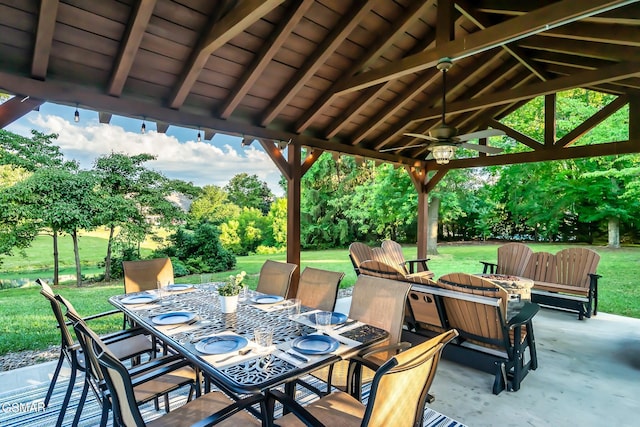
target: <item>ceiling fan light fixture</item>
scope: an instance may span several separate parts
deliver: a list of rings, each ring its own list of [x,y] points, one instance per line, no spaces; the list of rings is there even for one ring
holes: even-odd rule
[[[432,154],[437,164],[448,164],[453,157],[455,150],[454,146],[446,145],[438,145],[431,149]]]

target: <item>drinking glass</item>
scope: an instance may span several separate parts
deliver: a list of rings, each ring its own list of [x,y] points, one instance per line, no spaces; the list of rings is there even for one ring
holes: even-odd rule
[[[296,298],[292,298],[294,299],[288,299],[286,302],[286,308],[288,316],[290,319],[294,319],[298,317],[301,311],[301,300]]]
[[[200,288],[204,290],[210,291],[211,289],[211,284],[212,274],[201,274],[200,277]]]
[[[332,312],[322,311],[321,312],[317,312],[315,315],[316,325],[316,329],[320,332],[325,331],[330,328],[329,327],[331,324]]]
[[[272,346],[273,342],[273,328],[261,326],[254,329],[254,339],[256,344],[261,347],[258,351],[262,352],[267,351],[268,348]],[[271,358],[270,353],[263,354],[263,356],[259,358],[257,362],[257,366],[261,369],[267,369],[271,362]]]

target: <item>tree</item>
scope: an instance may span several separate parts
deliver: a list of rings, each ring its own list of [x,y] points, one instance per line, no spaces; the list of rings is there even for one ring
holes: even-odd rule
[[[229,200],[236,205],[242,208],[246,207],[259,209],[265,215],[269,212],[270,206],[274,199],[274,195],[264,181],[260,181],[257,175],[249,175],[245,172],[234,176],[224,188],[228,195]]]
[[[201,194],[195,199],[191,205],[189,212],[189,218],[196,223],[198,223],[204,220],[216,225],[221,224],[231,218],[237,217],[240,213],[240,208],[229,200],[227,193],[219,187],[212,185],[208,185],[203,187]]]
[[[110,281],[112,249],[115,231],[118,227],[132,231],[126,234],[132,236],[140,236],[143,240],[154,221],[171,227],[175,220],[183,219],[184,214],[179,207],[166,199],[174,190],[194,194],[193,186],[183,181],[169,180],[160,173],[148,169],[145,165],[148,161],[156,160],[155,156],[147,154],[129,155],[121,153],[110,153],[112,154],[100,157],[94,162],[94,170],[98,178],[99,189],[102,198],[101,209],[95,217],[95,224],[108,226],[109,231],[108,244],[105,259],[105,280]]]

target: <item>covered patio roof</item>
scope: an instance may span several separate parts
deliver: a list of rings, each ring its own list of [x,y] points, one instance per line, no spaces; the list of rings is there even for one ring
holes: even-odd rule
[[[289,182],[289,262],[299,262],[299,179],[324,150],[406,165],[419,193],[418,253],[426,251],[426,194],[444,175],[448,169],[640,152],[640,0],[541,0],[522,2],[495,0],[294,0],[0,0],[0,90],[16,96],[0,106],[0,128],[10,123],[46,101],[97,110],[104,124],[115,114],[156,122],[158,133],[173,125],[202,130],[205,140],[220,132],[259,141]],[[466,133],[491,127],[501,130],[526,148],[522,153],[489,155],[480,153],[442,165],[427,159],[427,147],[405,148],[419,141],[404,134],[427,132],[441,125],[442,93],[446,93],[447,123]],[[555,93],[580,86],[617,96],[614,101],[565,136],[555,138]],[[546,95],[544,141],[538,141],[500,123],[500,119],[535,97]],[[629,140],[587,145],[574,144],[584,134],[626,104],[630,105]],[[445,57],[453,61],[445,90],[437,62]],[[286,160],[278,148],[290,144]],[[302,158],[301,147],[308,147],[306,160]]]

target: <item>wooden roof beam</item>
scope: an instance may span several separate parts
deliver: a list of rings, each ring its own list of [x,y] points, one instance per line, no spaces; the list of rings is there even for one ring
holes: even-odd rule
[[[230,117],[234,110],[251,88],[258,80],[269,63],[290,35],[293,30],[315,0],[305,0],[300,2],[292,4],[276,29],[268,38],[250,66],[245,72],[234,89],[231,91],[231,95],[227,100],[220,110],[220,117],[226,119]]]
[[[360,90],[364,88],[420,71],[435,66],[439,59],[443,57],[449,57],[455,60],[477,54],[485,51],[550,29],[573,21],[632,3],[634,0],[613,0],[609,1],[587,0],[563,0],[530,12],[522,16],[515,17],[507,21],[439,46],[435,48],[412,56],[383,67],[360,74],[340,84],[336,89],[336,93],[342,94]]]
[[[276,118],[279,113],[286,105],[304,85],[326,61],[359,24],[365,15],[369,13],[375,2],[374,0],[368,0],[355,3],[350,11],[342,17],[327,37],[319,44],[314,52],[305,62],[290,81],[278,94],[266,109],[260,121],[261,125],[265,126]]]
[[[146,29],[156,4],[157,0],[139,0],[135,6],[130,20],[122,41],[121,45],[108,87],[107,92],[113,96],[120,96],[134,61]]]
[[[342,74],[341,78],[336,80],[306,112],[301,117],[296,123],[294,128],[298,132],[304,131],[320,113],[335,97],[335,90],[340,80],[349,78],[361,71],[365,70],[387,50],[397,39],[403,35],[408,28],[427,8],[431,7],[434,0],[424,2],[418,1],[411,2],[405,13],[398,19],[394,21],[393,25],[386,34],[384,34],[377,38],[375,44],[365,52],[364,56],[346,71]],[[329,131],[328,134],[337,132]]]
[[[602,24],[597,24],[580,22],[576,22],[571,24],[544,32],[539,34],[542,36],[565,39],[603,43],[618,45],[640,47],[640,33],[637,26]]]
[[[589,145],[564,148],[558,147],[554,147],[547,149],[530,152],[524,152],[463,159],[452,159],[448,165],[439,165],[432,161],[427,161],[427,166],[429,170],[437,170],[444,169],[440,166],[446,166],[446,169],[460,169],[474,167],[479,167],[526,163],[593,157],[634,153],[640,153],[640,140],[635,139],[621,142],[609,142]]]
[[[517,42],[519,46],[531,49],[587,57],[604,60],[615,61],[622,61],[631,58],[636,58],[640,57],[640,48],[633,46],[612,45],[604,43],[590,42],[576,40],[552,38],[550,37],[534,36]]]
[[[528,69],[541,80],[545,81],[549,79],[545,71],[532,61],[528,59],[524,51],[518,47],[504,44],[502,48]],[[490,21],[484,17],[478,16],[471,12],[473,5],[467,0],[457,0],[455,6],[458,11],[482,30],[483,30],[492,25]]]
[[[466,91],[465,95],[472,97],[490,89],[491,83],[495,81],[496,75],[501,77],[513,71],[513,69],[521,65],[514,60],[506,62],[495,70],[489,75],[479,81],[471,88]],[[390,144],[395,137],[415,121],[407,120],[411,115],[410,113],[399,122],[376,139],[374,146],[376,150],[382,149]],[[410,132],[417,133],[424,133],[440,122],[439,114],[438,117],[432,117]],[[440,102],[439,100],[430,106],[431,109],[436,108]],[[411,145],[413,140],[407,140],[407,145]]]
[[[523,99],[528,99],[578,87],[590,86],[640,75],[640,62],[623,62],[596,70],[588,71],[544,82],[535,83],[515,89],[489,94],[480,98],[451,103],[447,107],[449,112],[460,112],[476,110],[496,105],[509,103]],[[440,113],[436,108],[415,111],[407,121],[414,121],[437,117]]]
[[[285,0],[245,0],[239,4],[225,16],[214,24],[193,52],[171,97],[169,103],[170,108],[178,109],[182,106],[198,77],[212,53],[235,37],[283,2]]]
[[[22,117],[31,111],[38,108],[42,104],[44,103],[44,100],[17,95],[1,104],[0,105],[0,130],[16,120]]]
[[[46,78],[49,60],[57,17],[57,13],[59,2],[58,0],[41,0],[38,15],[38,22],[36,31],[35,42],[32,60],[31,76],[43,80]]]
[[[561,138],[555,143],[556,146],[567,147],[573,144],[586,133],[595,127],[629,102],[629,98],[625,96],[620,96],[608,104]]]
[[[66,105],[86,105],[95,110],[121,115],[140,118],[144,116],[148,120],[158,120],[170,123],[180,123],[233,135],[247,135],[258,139],[261,138],[275,140],[293,140],[293,143],[308,147],[354,155],[396,163],[414,165],[416,161],[407,157],[385,153],[379,153],[373,150],[344,144],[339,141],[329,140],[294,133],[286,130],[257,126],[247,119],[226,120],[173,109],[140,100],[111,96],[95,88],[83,87],[70,83],[49,81],[45,82],[0,70],[0,89],[8,93],[25,93],[32,97]]]

